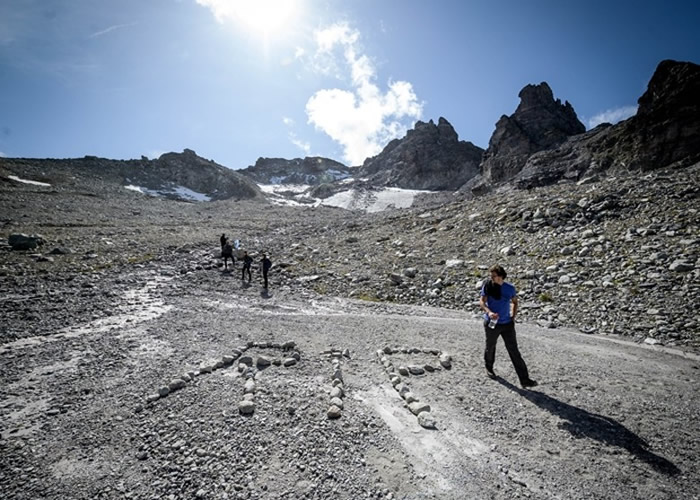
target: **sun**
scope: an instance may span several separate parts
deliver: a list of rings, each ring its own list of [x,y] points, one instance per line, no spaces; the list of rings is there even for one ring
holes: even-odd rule
[[[267,38],[274,38],[282,32],[284,32],[286,27],[297,19],[301,9],[301,2],[293,0],[239,0],[230,2],[230,16],[252,33]]]

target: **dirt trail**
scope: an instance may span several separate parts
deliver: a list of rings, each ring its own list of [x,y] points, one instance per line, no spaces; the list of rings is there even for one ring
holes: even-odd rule
[[[258,288],[233,285],[225,292],[207,286],[185,287],[176,280],[163,292],[151,297],[155,285],[147,280],[126,299],[133,309],[121,309],[111,321],[80,325],[38,342],[24,341],[2,346],[0,485],[8,498],[168,498],[542,498],[546,499],[613,498],[700,498],[700,389],[697,359],[605,338],[520,324],[517,331],[522,354],[539,386],[529,391],[520,388],[501,342],[497,350],[496,380],[486,379],[481,360],[483,333],[479,322],[460,312],[305,296],[286,289],[263,295]],[[184,388],[150,404],[145,398],[173,379],[250,342],[281,343],[294,340],[302,360],[292,367],[272,366],[255,371],[255,413],[245,417],[237,411],[245,380],[232,364],[198,376]],[[432,353],[392,354],[396,366],[436,364],[436,371],[403,379],[420,401],[430,404],[438,428],[423,429],[393,387],[375,352],[388,346],[439,350],[453,355],[452,369],[441,369]],[[327,420],[332,370],[330,349],[350,350],[340,361],[345,383],[344,406],[340,420]],[[285,357],[280,349],[252,346],[246,352],[253,356]]]

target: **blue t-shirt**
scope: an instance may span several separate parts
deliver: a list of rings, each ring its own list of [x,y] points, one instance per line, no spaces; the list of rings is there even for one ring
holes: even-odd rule
[[[511,283],[504,282],[501,286],[501,298],[497,300],[492,296],[487,296],[486,303],[488,308],[493,312],[499,314],[498,324],[503,324],[511,322],[510,306],[512,298],[517,296],[516,288]],[[482,296],[486,296],[485,283],[482,287],[480,295]],[[486,319],[488,315],[484,312],[484,319]]]

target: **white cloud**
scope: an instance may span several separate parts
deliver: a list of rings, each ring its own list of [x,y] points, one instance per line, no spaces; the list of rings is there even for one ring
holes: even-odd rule
[[[311,146],[309,142],[298,139],[294,133],[290,131],[289,138],[292,143],[302,151],[303,151],[306,156],[310,156]]]
[[[95,38],[106,34],[112,31],[123,28],[135,26],[137,23],[133,22],[135,23],[122,24],[114,25],[100,31],[91,34],[88,38]]]
[[[635,115],[637,111],[638,106],[625,106],[619,108],[607,110],[594,116],[588,120],[588,128],[591,129],[602,123],[609,123],[614,124],[620,121]]]
[[[288,137],[291,143],[293,144],[302,151],[303,151],[306,156],[310,156],[311,145],[308,141],[304,141],[298,138],[297,134],[292,130],[288,130]],[[295,121],[291,118],[287,117],[283,117],[282,120],[285,125],[290,128],[295,126]]]
[[[376,70],[369,57],[363,53],[360,44],[360,32],[349,27],[347,23],[339,23],[316,32],[315,37],[317,48],[314,67],[318,71],[339,76],[349,71],[351,89],[323,89],[316,92],[307,100],[306,111],[309,122],[342,145],[344,157],[351,165],[359,165],[368,157],[376,155],[391,140],[403,134],[422,113],[423,103],[418,100],[411,83],[404,81],[388,82],[388,88],[384,93],[375,82],[377,75]]]

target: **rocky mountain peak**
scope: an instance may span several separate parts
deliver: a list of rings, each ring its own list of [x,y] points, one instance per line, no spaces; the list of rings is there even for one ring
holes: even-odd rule
[[[368,178],[370,183],[376,186],[388,186],[409,189],[436,190],[455,190],[478,174],[478,166],[484,151],[470,142],[459,140],[458,135],[448,120],[440,116],[437,126],[432,119],[427,122],[417,121],[413,129],[408,130],[404,138],[392,140],[379,155],[366,159],[357,176]]]
[[[555,100],[552,90],[545,81],[537,85],[527,85],[518,93],[521,101],[515,112],[509,116],[502,116],[496,125],[496,129],[490,140],[481,165],[482,175],[487,182],[498,183],[510,180],[521,170],[530,156],[539,151],[555,148],[571,136],[585,132],[585,126],[579,121],[571,104],[567,100],[563,105],[559,99]]]
[[[646,92],[638,100],[639,107],[637,112],[638,116],[673,113],[683,113],[689,111],[697,110],[700,93],[700,65],[688,62],[679,62],[671,60],[665,60],[660,62],[648,85]]]
[[[544,107],[550,106],[554,101],[554,96],[552,90],[546,82],[542,82],[538,85],[532,84],[528,84],[519,92],[518,96],[521,100],[521,101],[516,111],[521,113],[531,108]]]
[[[317,185],[344,179],[351,176],[349,167],[332,159],[321,157],[313,157],[297,158],[289,160],[282,158],[269,158],[259,157],[255,164],[239,171],[242,174],[261,184],[294,184]]]
[[[584,134],[570,138],[556,148],[533,154],[514,180],[514,184],[519,187],[534,187],[552,183],[564,178],[575,180],[601,172],[638,170],[647,171],[671,166],[686,167],[700,161],[700,76],[700,66],[692,63],[666,60],[659,64],[644,94],[638,99],[639,107],[635,116],[614,125],[602,125]]]

